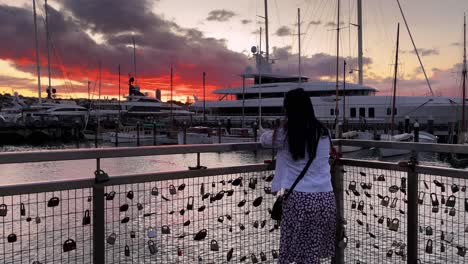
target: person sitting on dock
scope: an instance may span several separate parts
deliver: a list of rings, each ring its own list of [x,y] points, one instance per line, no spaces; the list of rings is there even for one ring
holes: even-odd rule
[[[277,192],[284,188],[290,194],[283,201],[281,224],[279,264],[300,263],[314,264],[319,263],[320,259],[335,256],[336,218],[337,214],[334,194],[331,182],[329,159],[330,145],[329,132],[321,122],[316,118],[310,98],[302,88],[288,91],[284,99],[285,119],[282,125],[273,131],[261,131],[260,143],[264,146],[278,148],[275,174],[272,184],[272,192]],[[299,179],[298,175],[304,176]]]

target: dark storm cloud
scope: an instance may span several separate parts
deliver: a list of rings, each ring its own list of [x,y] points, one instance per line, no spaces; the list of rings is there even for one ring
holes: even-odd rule
[[[211,21],[225,22],[229,20],[237,14],[232,11],[223,9],[217,9],[219,10],[214,10],[210,11],[206,20]]]
[[[53,75],[62,78],[66,77],[80,82],[88,78],[95,79],[98,61],[102,61],[103,77],[114,81],[117,65],[122,64],[122,74],[133,73],[133,61],[132,38],[135,39],[137,50],[137,72],[139,77],[167,76],[172,64],[176,75],[180,76],[180,83],[198,81],[200,73],[205,71],[210,73],[212,83],[229,83],[235,74],[242,72],[248,63],[246,56],[227,49],[225,41],[206,37],[198,29],[183,28],[150,12],[152,8],[148,1],[140,0],[128,1],[120,0],[104,1],[86,0],[77,1],[64,0],[60,11],[49,8],[51,37],[55,47],[52,58]],[[3,41],[0,50],[0,58],[10,61],[15,68],[35,74],[34,30],[31,7],[20,8],[0,5],[0,37]],[[44,22],[39,16],[39,29],[41,62],[45,65]],[[99,43],[85,32],[99,35]]]
[[[303,74],[313,79],[319,79],[323,77],[332,77],[336,76],[336,56],[323,53],[318,53],[311,56],[303,56],[301,65]],[[276,59],[275,66],[275,70],[282,73],[297,74],[297,60],[298,54],[293,54],[291,46],[287,46],[282,48],[274,47],[271,57]],[[357,65],[357,58],[353,57],[348,57],[346,58],[340,57],[339,62],[343,66],[343,60],[346,59],[348,65]],[[364,65],[369,65],[373,62],[370,58],[364,57],[363,60]],[[342,66],[340,66],[340,70],[339,74],[342,75]]]

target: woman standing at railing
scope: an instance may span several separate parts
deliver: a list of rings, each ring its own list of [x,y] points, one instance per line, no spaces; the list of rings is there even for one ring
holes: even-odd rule
[[[319,263],[321,258],[333,257],[335,249],[336,211],[335,199],[332,187],[329,162],[330,140],[328,131],[315,116],[311,101],[303,89],[296,89],[288,92],[284,98],[285,119],[281,127],[272,131],[263,131],[260,140],[263,146],[272,146],[278,149],[275,176],[272,183],[272,192],[279,192],[282,188],[286,190],[282,208],[279,264],[299,263],[304,264],[310,264]]]

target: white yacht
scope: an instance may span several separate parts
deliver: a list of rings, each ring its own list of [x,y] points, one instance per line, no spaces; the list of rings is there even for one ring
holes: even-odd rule
[[[185,116],[194,114],[193,113],[176,104],[172,104],[165,102],[163,102],[159,99],[154,97],[150,97],[146,94],[141,93],[139,87],[133,84],[134,80],[132,76],[129,81],[129,95],[125,98],[126,100],[120,102],[117,100],[105,100],[96,102],[90,112],[90,116],[118,116],[119,114],[123,115],[140,116],[162,116],[166,117],[172,115],[176,116],[185,115]]]

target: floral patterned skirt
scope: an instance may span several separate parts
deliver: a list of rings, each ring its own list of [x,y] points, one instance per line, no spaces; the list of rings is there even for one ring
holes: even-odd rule
[[[336,206],[334,192],[309,193],[293,191],[283,205],[283,212],[281,224],[281,231],[279,264],[288,264],[292,263],[303,264],[314,264],[319,263],[319,259],[334,256],[335,250],[336,224]]]

